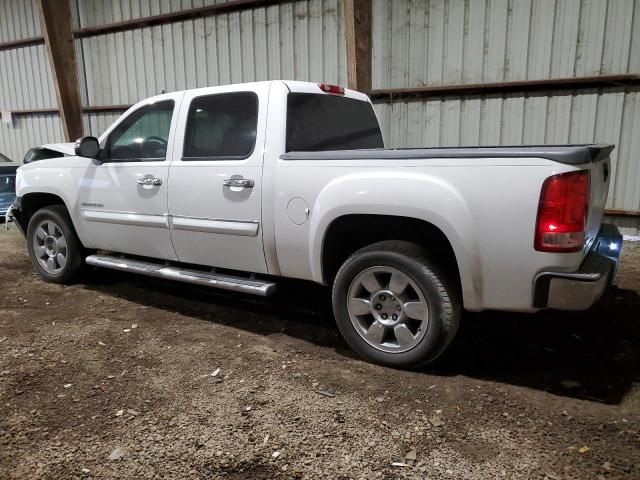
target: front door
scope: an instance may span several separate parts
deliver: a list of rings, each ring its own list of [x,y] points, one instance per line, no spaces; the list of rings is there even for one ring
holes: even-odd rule
[[[185,93],[182,104],[173,160],[170,167],[169,208],[172,240],[178,259],[183,262],[261,273],[267,273],[262,243],[261,212],[262,168],[267,99],[270,84],[264,83],[248,91],[239,86],[205,88]]]
[[[79,189],[78,216],[85,246],[95,248],[150,257],[175,260],[176,256],[171,244],[167,206],[168,198],[168,176],[172,134],[175,128],[179,103],[183,93],[157,97],[131,112],[106,132],[101,139],[102,151],[97,162],[90,163],[81,181]]]

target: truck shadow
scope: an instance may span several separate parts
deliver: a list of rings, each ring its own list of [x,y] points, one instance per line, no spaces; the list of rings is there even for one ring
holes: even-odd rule
[[[562,312],[546,311],[533,314],[524,314],[497,312],[465,313],[457,338],[446,353],[434,364],[424,370],[424,374],[444,376],[460,375],[483,380],[523,386],[559,395],[617,405],[636,382],[640,382],[640,324],[636,315],[640,310],[640,297],[635,291],[614,289],[595,307],[585,312]],[[102,271],[99,280],[91,278],[85,287],[122,298],[143,305],[147,305],[199,319],[229,325],[262,335],[284,334],[336,350],[341,356],[356,357],[341,338],[332,316],[329,290],[310,283],[286,281],[279,285],[279,293],[268,299],[167,282],[108,271]],[[212,311],[245,310],[253,315],[212,315]]]
[[[640,296],[633,290],[612,289],[595,307],[583,312],[542,311],[532,315],[498,312],[466,313],[455,343],[431,369],[430,373],[442,375],[460,375],[529,387],[555,394],[610,404],[619,404],[625,395],[640,379],[640,324],[637,313],[640,309]]]

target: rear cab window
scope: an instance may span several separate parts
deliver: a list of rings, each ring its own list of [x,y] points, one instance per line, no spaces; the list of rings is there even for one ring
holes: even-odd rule
[[[324,151],[384,148],[383,138],[372,105],[368,102],[356,99],[334,95],[292,92],[288,94],[287,99],[286,151]]]

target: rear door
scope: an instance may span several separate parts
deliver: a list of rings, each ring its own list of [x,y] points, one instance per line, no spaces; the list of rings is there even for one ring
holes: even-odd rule
[[[202,89],[186,92],[182,104],[173,160],[170,169],[169,210],[171,221],[171,237],[178,259],[182,262],[261,273],[267,272],[262,243],[261,209],[263,153],[264,149],[269,82],[248,85],[237,85]]]
[[[131,111],[106,132],[101,139],[102,151],[99,162],[91,162],[81,178],[79,187],[78,218],[85,236],[84,241],[87,247],[165,259],[176,259],[169,232],[168,209],[168,175],[173,136],[176,128],[177,112],[183,92],[157,97]]]

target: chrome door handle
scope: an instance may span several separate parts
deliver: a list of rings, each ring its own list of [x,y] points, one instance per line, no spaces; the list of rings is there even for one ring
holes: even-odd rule
[[[152,177],[154,176],[149,174],[137,179],[137,183],[144,186],[158,186],[162,185],[162,179],[157,177]]]
[[[232,187],[236,187],[253,188],[255,184],[254,180],[241,178],[228,178],[223,181],[224,186]]]

